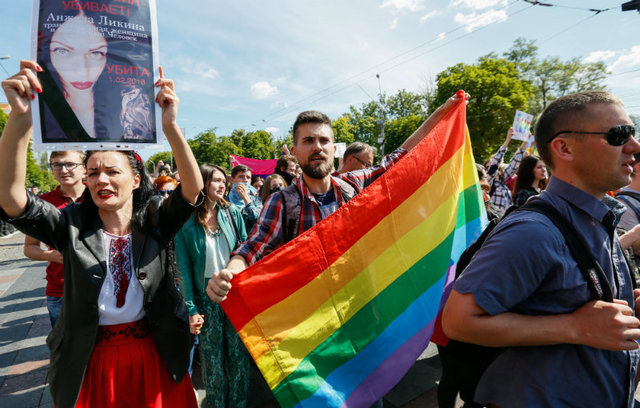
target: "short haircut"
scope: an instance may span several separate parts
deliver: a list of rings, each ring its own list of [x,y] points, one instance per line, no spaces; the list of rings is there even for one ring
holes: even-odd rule
[[[290,163],[298,164],[296,158],[292,155],[283,155],[278,158],[278,159],[276,163],[276,170],[285,171]]]
[[[249,172],[250,173],[252,172],[250,168],[248,166],[241,164],[234,167],[231,172],[231,177],[234,178],[239,173]]]
[[[330,119],[324,114],[318,111],[304,111],[299,114],[296,119],[293,126],[293,144],[296,145],[297,143],[297,133],[298,127],[304,124],[310,123],[315,124],[323,124],[328,125],[332,130],[332,124]],[[332,132],[333,135],[333,129]]]
[[[69,150],[67,151],[53,151],[50,153],[49,162],[56,157],[64,155],[68,154],[66,153],[74,152],[78,154],[81,162],[84,162],[85,158],[85,152],[77,150]]]
[[[566,128],[569,124],[580,120],[580,116],[584,115],[590,105],[599,104],[619,105],[622,106],[621,100],[614,95],[606,91],[598,90],[592,90],[563,96],[553,101],[543,110],[538,119],[535,128],[535,139],[536,147],[542,159],[551,169],[554,165],[549,147],[549,141],[557,132],[570,129]]]
[[[363,152],[371,153],[374,157],[377,152],[376,148],[366,143],[362,142],[354,142],[348,145],[344,153],[343,158],[344,160],[349,156],[354,156]]]

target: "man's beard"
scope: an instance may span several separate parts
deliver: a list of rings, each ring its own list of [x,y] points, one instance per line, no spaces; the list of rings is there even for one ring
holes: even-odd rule
[[[300,165],[302,170],[304,174],[311,178],[316,179],[322,179],[329,175],[333,167],[331,163],[326,162],[319,165],[313,166],[308,163]]]

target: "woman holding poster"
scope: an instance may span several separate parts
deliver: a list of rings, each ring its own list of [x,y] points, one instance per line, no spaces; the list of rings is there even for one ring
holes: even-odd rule
[[[113,5],[122,3],[109,0],[77,1],[50,0],[46,1],[40,0],[38,23],[37,60],[45,69],[39,76],[45,92],[39,102],[42,143],[56,142],[129,141],[154,141],[154,117],[152,107],[153,89],[150,73],[153,69],[149,40],[146,29],[150,25],[148,8],[138,7],[133,12],[127,7],[127,12]],[[118,10],[127,15],[113,15]],[[123,30],[116,27],[128,27]],[[124,30],[128,35],[121,35]]]
[[[140,157],[134,151],[89,151],[86,156],[87,190],[83,203],[69,206],[61,210],[25,191],[26,159],[32,125],[30,103],[36,92],[44,92],[35,73],[45,71],[33,61],[22,61],[20,72],[1,83],[12,110],[0,139],[0,172],[5,175],[0,181],[0,219],[8,220],[18,228],[62,253],[64,270],[64,295],[60,318],[47,339],[50,355],[49,384],[55,406],[59,408],[74,407],[196,407],[197,403],[187,371],[190,347],[188,315],[184,301],[177,291],[171,274],[167,272],[167,245],[201,201],[202,180],[196,161],[176,122],[178,101],[171,81],[160,76],[157,101],[163,111],[163,130],[172,148],[174,158],[181,175],[182,185],[168,198],[163,200],[155,194]]]

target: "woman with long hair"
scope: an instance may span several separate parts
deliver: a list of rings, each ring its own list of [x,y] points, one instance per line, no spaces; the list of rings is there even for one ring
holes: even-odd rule
[[[544,162],[538,157],[534,155],[524,157],[517,171],[517,175],[513,199],[513,205],[517,207],[522,206],[531,196],[538,195],[546,186],[547,174]]]
[[[281,175],[274,173],[266,178],[265,182],[262,188],[261,197],[262,202],[265,203],[268,197],[274,192],[279,191],[287,187],[286,181]]]
[[[156,195],[138,154],[132,151],[91,151],[86,154],[87,186],[83,203],[70,205],[61,210],[25,191],[26,157],[32,127],[31,114],[31,97],[42,86],[34,73],[43,69],[33,61],[22,61],[20,72],[1,83],[12,110],[0,139],[0,171],[5,176],[0,179],[0,217],[11,222],[22,231],[59,251],[63,255],[64,292],[61,316],[47,339],[50,355],[49,385],[55,406],[59,408],[76,407],[196,407],[197,403],[187,371],[191,346],[187,310],[171,276],[166,271],[167,244],[188,218],[199,201],[203,182],[194,157],[176,122],[178,102],[171,80],[163,78],[161,69],[157,101],[163,111],[163,128],[182,176],[182,185],[165,201]]]
[[[178,233],[175,240],[180,285],[188,308],[191,333],[199,335],[201,363],[206,392],[205,406],[213,408],[245,407],[248,399],[248,392],[250,368],[250,357],[238,334],[220,306],[209,299],[205,293],[206,283],[214,273],[226,267],[231,253],[247,236],[241,210],[224,199],[228,186],[226,173],[221,167],[211,164],[202,164],[200,168],[204,185],[205,202],[197,210]]]

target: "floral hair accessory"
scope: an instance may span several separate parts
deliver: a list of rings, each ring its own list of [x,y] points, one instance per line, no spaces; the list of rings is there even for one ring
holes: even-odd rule
[[[134,152],[134,156],[137,161],[138,165],[138,170],[141,171],[142,171],[143,167],[142,159],[141,158],[138,154]]]

